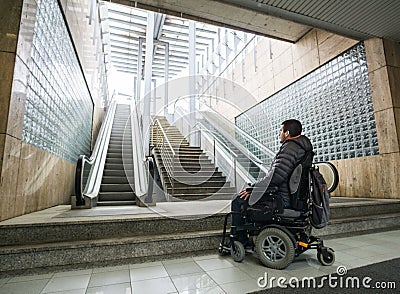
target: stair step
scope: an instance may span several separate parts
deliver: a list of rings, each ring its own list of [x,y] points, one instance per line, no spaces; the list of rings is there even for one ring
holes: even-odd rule
[[[125,184],[121,183],[115,183],[111,184],[107,183],[102,183],[100,187],[100,193],[105,192],[132,192],[132,189],[129,183]]]
[[[206,187],[200,186],[191,186],[187,187],[177,186],[179,187],[174,187],[173,194],[173,195],[190,194],[198,194],[196,195],[219,193],[228,193],[232,194],[236,193],[236,188],[227,186],[218,186],[210,187],[204,186]],[[168,186],[167,191],[168,193],[172,193],[172,188]]]
[[[106,163],[104,167],[105,169],[114,170],[133,170],[133,166],[130,164],[120,164]]]
[[[173,202],[178,202],[183,200],[187,201],[200,200],[231,200],[234,194],[235,193],[212,193],[202,194],[194,193],[188,194],[190,193],[187,193],[183,194],[179,194],[167,195],[168,197],[168,201]]]
[[[117,177],[126,177],[127,172],[129,176],[131,173],[133,176],[133,171],[126,171],[123,169],[115,170],[109,169],[105,169],[103,173],[103,178],[104,176]]]
[[[226,182],[225,178],[222,180],[218,181],[214,181],[194,182],[188,182],[190,181],[185,182],[181,182],[174,180],[174,189],[178,189],[184,188],[188,189],[207,188],[212,188],[231,187],[230,182]],[[165,184],[169,189],[173,187],[170,182],[166,180]]]
[[[128,260],[137,259],[141,261],[159,256],[165,256],[178,253],[182,256],[183,253],[191,254],[195,251],[216,250],[220,240],[221,230],[205,231],[207,232],[162,234],[158,236],[141,236],[121,238],[102,239],[94,241],[90,240],[67,242],[61,242],[49,244],[42,244],[27,246],[16,246],[1,249],[2,262],[0,265],[0,272],[9,271],[18,271],[26,269],[39,268],[53,266],[59,266],[78,265],[87,266],[87,264],[101,266],[107,262],[126,259]],[[195,248],[188,244],[196,244]]]
[[[98,201],[124,201],[131,200],[131,201],[135,199],[135,195],[133,191],[128,192],[124,191],[120,192],[114,191],[116,192],[100,192],[98,196]]]
[[[196,217],[183,221],[178,219],[163,217],[155,213],[155,215],[137,218],[122,217],[104,220],[96,220],[92,219],[78,221],[72,218],[63,222],[18,224],[10,225],[0,225],[0,272],[5,274],[12,273],[19,273],[24,270],[37,270],[41,268],[54,267],[64,268],[68,267],[83,268],[103,265],[115,262],[135,263],[158,259],[159,260],[176,255],[180,257],[211,251],[216,253],[221,237],[223,223],[225,214],[220,213],[206,217]],[[313,230],[314,236],[328,237],[339,236],[343,234],[360,234],[366,232],[398,229],[400,220],[400,212],[377,214],[371,217],[367,206],[364,215],[357,217],[333,218],[328,226],[319,230]],[[334,203],[337,199],[333,198],[331,209],[348,210],[358,209],[362,211],[356,203],[344,205],[346,203]],[[380,211],[392,210],[383,202],[383,207],[376,210]],[[196,207],[205,200],[194,201]],[[173,201],[186,201],[189,199],[180,200],[174,197]]]
[[[127,179],[124,174],[123,176],[103,176],[101,184],[129,184],[128,179]]]
[[[119,200],[117,201],[99,201],[97,202],[97,206],[129,206],[136,205],[136,201],[135,200],[129,201]]]

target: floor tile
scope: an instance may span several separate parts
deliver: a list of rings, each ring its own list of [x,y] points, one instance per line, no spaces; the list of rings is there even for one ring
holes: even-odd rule
[[[149,267],[156,266],[163,266],[163,263],[161,261],[157,261],[155,262],[141,263],[133,264],[129,264],[129,267],[130,269],[137,268]]]
[[[43,279],[45,280],[33,280],[20,282],[8,283],[3,284],[0,288],[0,293],[15,294],[40,294],[41,292],[49,281],[48,279]]]
[[[93,270],[91,269],[86,269],[88,270],[83,270],[67,271],[55,273],[53,277],[62,277],[75,276],[84,275],[88,275],[92,274]]]
[[[130,283],[130,274],[128,269],[124,270],[107,272],[93,273],[91,276],[90,281],[88,287],[93,287],[107,285],[126,283]]]
[[[86,288],[82,289],[67,290],[63,291],[51,292],[45,293],[48,294],[86,294]]]
[[[164,277],[168,277],[168,274],[163,265],[159,266],[155,266],[139,268],[135,268],[130,270],[131,281],[138,281],[143,280],[160,278]]]
[[[11,278],[0,278],[0,286],[8,282],[8,280],[9,282]]]
[[[177,276],[171,277],[172,280],[175,286],[179,292],[181,292],[187,290],[206,288],[213,287],[217,286],[217,285],[211,277],[205,273],[198,273],[194,274],[190,274],[181,276]]]
[[[93,273],[97,273],[108,272],[114,271],[129,270],[129,265],[127,264],[128,265],[123,265],[107,267],[103,267],[95,268],[93,269]]]
[[[263,289],[257,285],[257,280],[253,279],[249,280],[247,280],[237,281],[232,283],[228,283],[220,285],[220,286],[226,293],[233,294],[240,294],[252,292]]]
[[[130,294],[132,293],[131,284],[129,283],[123,283],[119,284],[107,285],[95,287],[91,287],[87,289],[86,294]]]
[[[193,257],[193,260],[197,261],[200,260],[215,259],[222,258],[217,254],[208,254],[210,255],[199,256]]]
[[[197,289],[186,290],[184,291],[178,293],[180,294],[223,294],[227,293],[220,288],[221,287],[216,286],[214,287],[205,288]]]
[[[357,258],[355,259],[348,260],[346,261],[342,261],[341,264],[345,266],[348,269],[356,268],[368,265],[373,263],[373,262],[366,259],[361,258]]]
[[[193,261],[188,261],[190,262],[180,263],[172,263],[164,264],[164,266],[166,270],[170,276],[183,275],[194,273],[204,272],[202,268],[195,262]]]
[[[53,274],[51,273],[47,274],[35,275],[19,276],[10,278],[8,282],[21,282],[25,281],[40,280],[48,279],[52,278]]]
[[[194,261],[193,258],[189,257],[185,258],[173,259],[162,261],[162,264],[166,265],[167,264],[172,264],[181,263],[192,262]]]
[[[177,293],[177,290],[174,285],[172,281],[169,277],[164,277],[164,278],[135,281],[131,282],[132,288],[132,294],[158,294]]]
[[[48,293],[53,292],[70,290],[87,288],[89,282],[90,276],[91,275],[84,275],[80,276],[58,277],[53,277],[46,286],[44,290],[43,289],[43,293]]]
[[[231,283],[233,282],[251,279],[251,277],[243,271],[242,272],[239,268],[233,267],[229,268],[227,268],[209,271],[206,273],[218,284]]]
[[[219,259],[196,260],[197,264],[206,271],[214,270],[219,269],[221,269],[233,267],[235,266],[230,262],[226,260],[217,258]]]

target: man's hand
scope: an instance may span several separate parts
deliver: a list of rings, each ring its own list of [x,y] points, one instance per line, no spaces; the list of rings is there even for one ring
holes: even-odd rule
[[[246,189],[243,190],[239,192],[239,197],[242,199],[247,200],[249,198],[250,194],[250,193],[246,191]]]

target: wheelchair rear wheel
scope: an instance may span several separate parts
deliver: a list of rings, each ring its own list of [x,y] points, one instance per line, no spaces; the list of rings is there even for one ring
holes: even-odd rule
[[[245,256],[245,250],[244,245],[240,242],[235,240],[231,247],[231,255],[234,261],[237,262],[241,262],[244,260]]]
[[[271,227],[263,230],[258,236],[256,240],[256,251],[261,262],[266,266],[270,268],[277,269],[283,269],[287,267],[294,259],[295,251],[293,243],[289,236],[283,231],[277,228]]]

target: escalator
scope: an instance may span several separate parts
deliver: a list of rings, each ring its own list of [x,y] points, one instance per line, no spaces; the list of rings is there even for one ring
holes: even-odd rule
[[[221,128],[217,128],[218,124],[215,122],[213,122],[209,119],[204,119],[204,118],[198,121],[205,127],[208,132],[210,132],[233,151],[237,156],[237,161],[254,179],[258,179],[263,177],[266,175],[265,171],[261,170],[259,166],[249,156],[250,152],[246,149],[240,147],[239,145],[240,143],[229,138],[225,135]]]
[[[134,191],[129,183],[128,178],[132,179],[134,175],[133,169],[132,152],[132,139],[130,117],[130,109],[129,105],[123,104],[117,104],[111,131],[104,170],[97,202],[97,206],[136,205],[136,197]]]
[[[97,206],[138,205],[151,205],[152,201],[153,185],[152,177],[153,169],[152,160],[146,157],[144,153],[141,129],[140,126],[140,117],[135,106],[131,107],[132,101],[122,101],[117,103],[117,99],[112,99],[104,118],[91,156],[81,155],[77,163],[75,178],[75,194],[72,198],[71,202],[72,208],[91,208]],[[136,111],[131,111],[131,109],[136,109]]]

